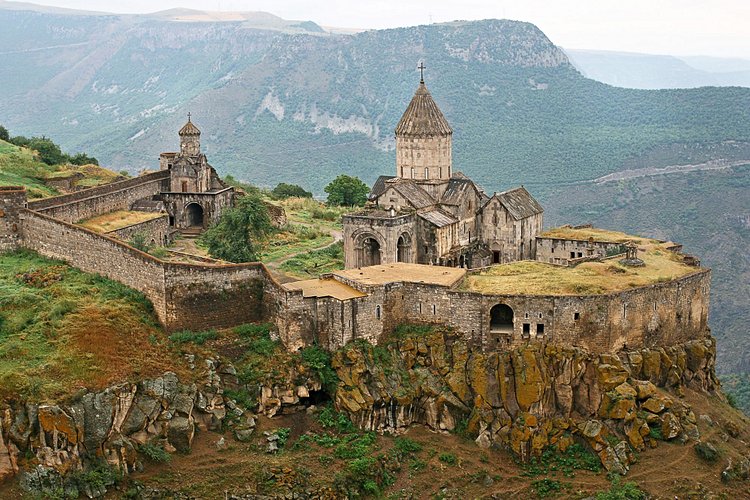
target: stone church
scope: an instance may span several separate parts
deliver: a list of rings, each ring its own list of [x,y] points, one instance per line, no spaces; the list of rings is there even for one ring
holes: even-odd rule
[[[170,215],[170,225],[183,230],[200,230],[217,221],[224,209],[232,206],[235,194],[234,189],[223,182],[200,149],[200,131],[192,122],[189,114],[188,121],[179,131],[180,145],[180,152],[165,152],[160,154],[160,170],[170,172],[169,184],[170,188],[168,192],[162,192],[159,198]]]
[[[422,78],[414,96],[395,129],[396,147],[396,176],[379,176],[371,190],[365,209],[343,216],[345,265],[347,269],[396,262],[475,268],[494,264],[535,258],[535,237],[542,231],[543,209],[523,186],[489,196],[475,183],[460,172],[454,172],[452,164],[452,129],[430,94]]]

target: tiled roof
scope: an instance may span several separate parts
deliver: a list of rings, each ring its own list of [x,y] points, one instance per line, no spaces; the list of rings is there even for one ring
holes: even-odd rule
[[[386,190],[391,187],[393,187],[400,194],[416,209],[422,209],[434,205],[436,202],[428,193],[415,182],[409,179],[396,179],[386,183]]]
[[[380,175],[372,187],[368,198],[372,201],[381,195],[385,191],[387,187],[386,182],[387,181],[394,178],[394,176],[384,176]]]
[[[452,130],[446,119],[432,98],[424,83],[420,83],[418,89],[396,127],[395,132],[396,136],[407,136],[418,137],[440,135],[444,136],[452,134]]]
[[[441,199],[441,204],[454,205],[460,205],[467,193],[474,194],[470,192],[475,189],[479,193],[480,191],[471,180],[462,175],[459,177],[454,175],[450,180]]]
[[[440,209],[436,209],[425,212],[419,213],[418,215],[425,220],[440,228],[458,222],[458,220],[450,214]]]
[[[179,131],[179,136],[188,135],[200,135],[201,133],[199,129],[192,123],[189,118],[188,121]]]
[[[541,205],[536,201],[524,187],[518,187],[495,195],[502,204],[508,211],[515,220],[523,219],[543,212]]]

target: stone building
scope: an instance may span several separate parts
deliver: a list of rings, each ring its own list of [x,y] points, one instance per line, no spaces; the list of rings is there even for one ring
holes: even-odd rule
[[[487,196],[479,186],[460,172],[454,172],[452,164],[452,129],[430,94],[422,78],[413,98],[395,129],[396,145],[396,176],[380,176],[372,187],[367,205],[363,210],[343,216],[345,268],[351,268],[399,262],[474,268],[535,257],[535,237],[542,230],[543,208],[523,187]]]
[[[179,229],[195,228],[201,229],[218,220],[223,210],[233,205],[234,189],[222,182],[215,170],[207,161],[206,155],[200,151],[200,131],[192,122],[189,115],[188,122],[179,130],[180,152],[165,152],[160,154],[160,169],[170,173],[169,191],[161,193],[160,199],[170,216],[170,224]]]

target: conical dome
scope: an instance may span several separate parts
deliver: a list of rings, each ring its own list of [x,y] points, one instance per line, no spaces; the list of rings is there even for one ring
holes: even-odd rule
[[[201,133],[199,129],[193,124],[189,118],[187,123],[180,129],[178,133],[180,136],[193,135],[200,135]]]
[[[424,82],[420,82],[419,86],[413,98],[396,127],[395,132],[396,136],[409,136],[414,137],[437,136],[446,136],[452,134],[452,130],[445,117],[432,98]]]

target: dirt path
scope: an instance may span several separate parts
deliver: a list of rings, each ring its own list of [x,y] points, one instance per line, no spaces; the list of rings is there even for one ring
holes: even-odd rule
[[[703,170],[714,170],[732,168],[750,163],[750,160],[738,160],[732,161],[720,159],[698,164],[675,165],[660,167],[649,167],[637,169],[630,169],[612,173],[592,180],[593,184],[601,184],[610,182],[642,177],[671,174],[676,173],[682,173]]]
[[[285,262],[300,255],[313,251],[317,251],[327,249],[344,240],[342,231],[335,229],[331,229],[328,234],[333,237],[333,241],[322,246],[304,250],[288,255],[276,260],[264,262],[266,266],[276,277],[278,279],[283,282],[296,281],[297,279],[289,276],[280,271],[280,267]]]

